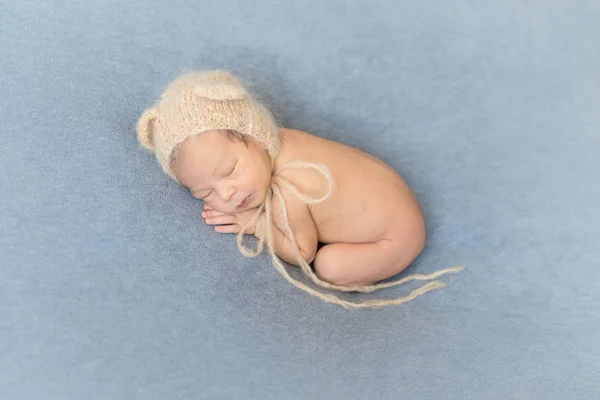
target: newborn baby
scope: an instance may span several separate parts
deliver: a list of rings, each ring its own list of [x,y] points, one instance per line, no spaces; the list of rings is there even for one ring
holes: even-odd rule
[[[148,149],[152,150],[166,173],[190,190],[193,196],[205,202],[202,218],[219,233],[238,233],[240,247],[243,234],[253,234],[276,255],[288,263],[301,266],[314,282],[328,288],[369,292],[381,287],[387,287],[413,279],[430,280],[455,268],[428,275],[413,275],[398,282],[372,285],[404,270],[422,251],[425,241],[425,230],[422,212],[415,197],[403,179],[392,169],[380,160],[358,149],[297,130],[279,128],[268,110],[250,95],[238,80],[227,71],[189,72],[178,78],[167,88],[158,104],[144,112],[138,124],[138,139]],[[396,304],[445,285],[434,280]],[[346,306],[357,305],[327,294],[318,294],[321,298]],[[316,295],[315,290],[293,280],[296,286]],[[357,304],[382,305],[381,300]],[[292,281],[283,266],[279,271]],[[308,264],[314,264],[314,272]]]

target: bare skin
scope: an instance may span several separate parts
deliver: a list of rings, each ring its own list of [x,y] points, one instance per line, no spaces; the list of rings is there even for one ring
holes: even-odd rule
[[[260,145],[252,141],[246,144],[230,138],[222,131],[210,131],[190,138],[182,145],[173,169],[179,181],[191,191],[194,196],[205,200],[204,221],[220,233],[237,233],[256,214],[256,209],[266,198],[273,170],[286,163],[297,160],[326,165],[330,170],[334,180],[333,195],[321,204],[307,205],[286,189],[282,189],[288,212],[289,222],[303,257],[309,263],[314,262],[315,271],[321,279],[337,285],[369,284],[394,276],[410,265],[423,249],[425,241],[425,230],[422,212],[414,195],[403,179],[392,169],[380,160],[358,149],[293,129],[280,129],[281,144],[280,153],[273,163]],[[286,169],[281,174],[304,193],[314,197],[321,197],[327,191],[327,182],[318,172],[311,170]],[[274,201],[273,233],[276,253],[286,262],[297,265],[297,261],[279,215],[278,201]],[[264,234],[264,228],[259,225],[247,232],[259,237]],[[317,251],[318,242],[325,244]]]

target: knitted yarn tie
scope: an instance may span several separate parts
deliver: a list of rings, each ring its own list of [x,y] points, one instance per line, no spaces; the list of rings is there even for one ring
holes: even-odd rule
[[[333,188],[333,179],[328,168],[324,165],[300,161],[295,161],[283,165],[276,170],[272,177],[270,187],[265,200],[259,207],[256,214],[240,231],[237,236],[237,244],[241,253],[248,257],[256,257],[262,252],[266,241],[266,245],[274,265],[277,270],[288,282],[310,294],[330,303],[337,304],[350,309],[375,308],[405,303],[425,293],[445,287],[446,283],[435,279],[443,275],[461,271],[464,267],[458,266],[445,269],[429,274],[415,274],[393,281],[367,285],[343,286],[335,285],[320,279],[302,256],[290,226],[287,214],[287,208],[281,190],[282,185],[307,204],[318,204],[328,199],[331,195]],[[286,235],[289,239],[296,256],[296,260],[304,274],[320,287],[345,292],[356,292],[369,293],[381,289],[397,286],[415,280],[430,282],[415,290],[406,296],[389,299],[375,299],[357,303],[344,300],[332,294],[320,292],[293,278],[288,272],[275,252],[273,241],[272,225],[273,221],[273,197],[276,197],[281,207],[283,224]],[[328,181],[328,189],[326,194],[319,198],[313,198],[303,193],[295,186],[280,175],[280,171],[291,168],[302,169],[313,169],[320,173]],[[259,238],[256,250],[249,249],[243,243],[244,234],[260,219],[264,227],[264,234]]]

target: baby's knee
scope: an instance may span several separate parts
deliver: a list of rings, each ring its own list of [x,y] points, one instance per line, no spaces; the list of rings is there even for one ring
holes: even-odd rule
[[[322,280],[331,284],[339,286],[345,286],[355,283],[350,281],[347,272],[344,267],[344,262],[340,258],[338,253],[325,246],[317,252],[314,262],[315,271],[317,276]]]

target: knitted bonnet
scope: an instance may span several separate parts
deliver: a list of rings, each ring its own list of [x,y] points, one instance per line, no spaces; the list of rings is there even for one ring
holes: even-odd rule
[[[163,93],[160,100],[151,108],[145,110],[137,124],[137,137],[142,146],[154,153],[164,172],[176,180],[175,174],[170,167],[174,150],[189,137],[211,130],[234,130],[262,144],[271,158],[275,158],[279,152],[279,128],[272,115],[265,106],[254,99],[244,86],[230,72],[222,70],[189,72],[181,75],[170,84]]]

